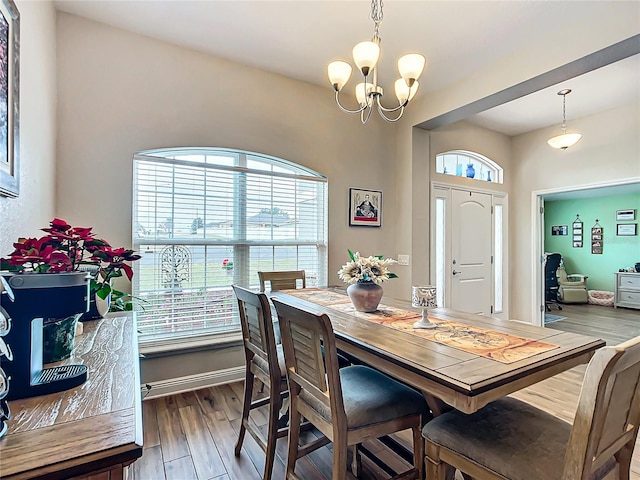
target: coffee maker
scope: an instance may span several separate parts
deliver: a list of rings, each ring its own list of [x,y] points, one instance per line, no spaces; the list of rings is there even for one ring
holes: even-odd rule
[[[11,400],[58,392],[80,385],[87,380],[87,367],[83,365],[68,365],[43,368],[43,320],[50,318],[64,318],[88,311],[89,302],[89,276],[84,272],[70,272],[50,274],[14,274],[2,272],[0,279],[4,288],[0,297],[0,314],[9,316],[10,331],[3,338],[11,354],[0,357],[0,366],[8,378],[9,390],[6,399]]]

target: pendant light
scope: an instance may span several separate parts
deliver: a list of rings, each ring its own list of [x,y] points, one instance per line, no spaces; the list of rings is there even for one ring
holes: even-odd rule
[[[554,148],[565,150],[575,144],[581,139],[582,135],[581,133],[567,133],[566,116],[566,96],[573,90],[565,89],[558,92],[557,94],[563,96],[563,121],[561,128],[563,133],[553,137],[548,140],[549,145]]]

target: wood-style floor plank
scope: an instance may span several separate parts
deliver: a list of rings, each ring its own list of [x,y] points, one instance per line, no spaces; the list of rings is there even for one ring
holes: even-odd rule
[[[188,405],[178,409],[182,425],[187,441],[192,460],[199,480],[208,480],[212,478],[226,474],[226,470],[215,443],[212,438],[204,420],[199,406],[196,401],[195,405]]]
[[[240,422],[244,384],[238,382],[143,402],[144,445],[143,456],[132,465],[129,480],[201,480],[211,474],[207,480],[257,480],[261,478],[264,467],[264,453],[250,435],[246,435],[240,457],[233,455]],[[550,324],[549,328],[587,334],[603,338],[609,344],[615,344],[640,334],[640,310],[620,309],[587,305],[563,305],[563,311],[554,310],[551,314],[566,316],[564,320]],[[569,422],[573,421],[586,366],[582,365],[532,386],[513,395]],[[298,462],[296,471],[303,480],[322,480],[331,478],[332,447],[331,443]],[[286,456],[286,438],[278,440],[273,480],[284,479]],[[385,479],[389,476],[368,459],[363,458],[361,480]],[[404,465],[392,457],[378,441],[369,441],[366,446],[390,464],[395,466]],[[637,441],[631,467],[630,480],[640,480],[640,440]],[[252,414],[253,421],[262,429],[266,428],[267,408],[263,408]],[[411,446],[411,437],[404,432],[397,437],[405,444]],[[319,431],[304,432],[305,440],[319,436]],[[462,480],[458,473],[456,480]]]
[[[164,466],[166,480],[199,480],[196,473],[192,459],[190,456],[185,456],[165,463]]]
[[[156,408],[158,424],[164,462],[169,462],[190,455],[189,448],[182,428],[176,403],[176,396],[170,396],[161,398],[156,401]]]

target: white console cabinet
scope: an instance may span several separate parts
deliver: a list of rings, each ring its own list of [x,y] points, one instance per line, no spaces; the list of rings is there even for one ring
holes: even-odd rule
[[[640,309],[640,273],[634,272],[616,272],[614,307],[624,307]]]

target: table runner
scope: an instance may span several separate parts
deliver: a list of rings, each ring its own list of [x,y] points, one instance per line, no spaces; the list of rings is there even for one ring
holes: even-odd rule
[[[357,312],[346,295],[320,289],[307,288],[309,289],[283,290],[283,292],[336,311],[344,313],[388,327],[422,337],[441,344],[503,363],[513,363],[543,352],[558,348],[558,346],[544,342],[501,332],[481,327],[472,326],[459,322],[428,317],[437,327],[433,329],[414,329],[412,324],[420,319],[421,313],[381,304],[374,313]]]

